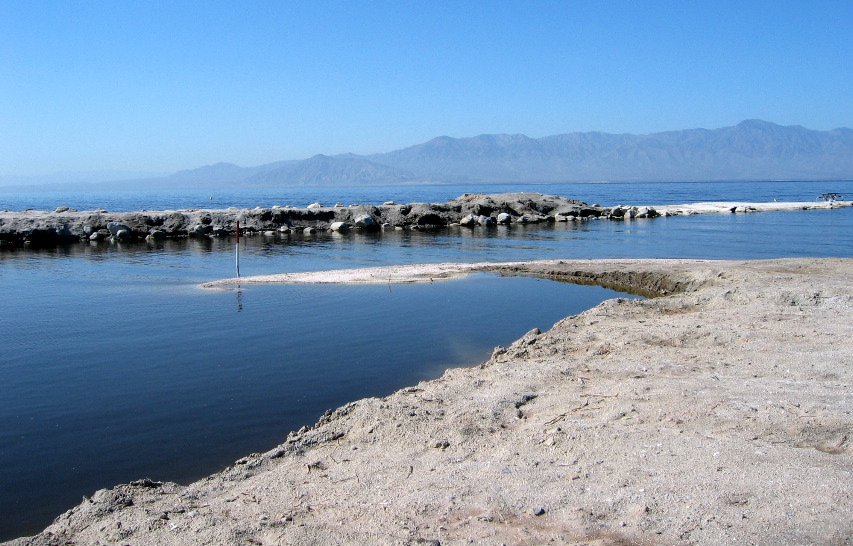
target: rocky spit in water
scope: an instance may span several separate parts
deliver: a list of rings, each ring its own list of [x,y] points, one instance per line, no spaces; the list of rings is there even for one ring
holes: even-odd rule
[[[241,230],[248,234],[269,232],[300,233],[328,230],[334,231],[396,229],[434,230],[456,225],[469,227],[550,222],[584,221],[593,218],[620,219],[634,217],[653,217],[658,213],[647,207],[602,207],[562,197],[532,193],[507,193],[503,194],[467,194],[443,204],[427,203],[398,204],[391,202],[378,206],[369,205],[331,206],[315,203],[303,208],[284,206],[248,209],[231,208],[222,210],[198,209],[109,213],[104,210],[82,211],[61,207],[51,211],[0,212],[0,246],[45,246],[82,241],[157,239],[194,236],[227,236],[235,234],[239,220]]]
[[[0,247],[45,247],[81,242],[152,240],[187,237],[224,237],[236,234],[238,221],[244,234],[293,234],[308,235],[322,231],[376,231],[388,229],[433,231],[455,226],[470,228],[488,228],[500,225],[576,222],[601,219],[621,221],[643,218],[711,213],[744,213],[777,210],[829,209],[853,206],[853,201],[747,203],[737,202],[708,202],[679,205],[619,206],[605,207],[559,196],[523,192],[494,194],[465,194],[446,203],[421,203],[399,204],[390,201],[378,206],[337,204],[330,206],[314,203],[304,208],[286,206],[246,209],[196,209],[110,213],[106,210],[78,211],[61,205],[52,211],[0,211]]]

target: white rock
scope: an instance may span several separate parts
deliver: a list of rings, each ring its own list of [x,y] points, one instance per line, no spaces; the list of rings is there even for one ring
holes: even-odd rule
[[[463,226],[470,227],[478,225],[478,221],[476,216],[469,214],[462,218],[459,223]]]
[[[374,227],[378,224],[370,215],[364,214],[356,217],[354,221],[356,226],[360,228],[369,228]]]

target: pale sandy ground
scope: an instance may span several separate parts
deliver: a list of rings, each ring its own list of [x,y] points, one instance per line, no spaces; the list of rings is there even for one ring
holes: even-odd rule
[[[659,291],[669,295],[649,300],[614,299],[561,321],[546,333],[532,332],[479,366],[448,370],[443,376],[385,397],[359,400],[327,414],[316,426],[292,433],[268,453],[247,456],[223,472],[187,486],[145,481],[101,491],[60,517],[40,535],[13,544],[546,544],[852,544],[853,532],[853,259],[789,259],[766,261],[607,260],[496,264],[489,269],[507,274],[527,274]],[[384,270],[372,273],[386,283]],[[420,281],[436,272],[421,272]]]

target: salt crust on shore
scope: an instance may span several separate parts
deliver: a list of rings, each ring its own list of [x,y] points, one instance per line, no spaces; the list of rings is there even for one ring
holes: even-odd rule
[[[649,300],[612,299],[584,313],[566,318],[544,333],[531,332],[479,366],[448,370],[443,376],[382,398],[363,399],[328,413],[314,427],[291,433],[278,448],[246,457],[220,473],[187,486],[145,480],[101,491],[60,517],[41,534],[11,544],[540,544],[545,542],[595,544],[840,544],[853,542],[853,326],[853,259],[787,259],[766,261],[610,260],[491,264],[490,271],[614,285],[669,294]]]
[[[570,265],[585,266],[601,263],[601,260],[556,260],[501,262],[449,263],[401,265],[304,272],[274,274],[229,278],[200,284],[199,288],[211,289],[256,284],[394,284],[427,283],[458,278],[477,272],[508,272],[517,275],[529,268],[546,268],[550,266],[559,266],[566,267]],[[608,264],[620,264],[624,265],[645,262],[637,259],[607,260]],[[662,264],[684,264],[685,260],[669,259],[661,259],[656,262]],[[630,286],[625,285],[623,289],[630,290]]]
[[[740,212],[748,211],[753,212],[786,211],[822,209],[829,209],[853,206],[853,201],[816,201],[812,202],[767,202],[755,203],[733,202],[701,202],[678,205],[662,205],[652,207],[662,214],[666,212],[673,215],[684,214],[723,213],[731,213],[733,208]]]

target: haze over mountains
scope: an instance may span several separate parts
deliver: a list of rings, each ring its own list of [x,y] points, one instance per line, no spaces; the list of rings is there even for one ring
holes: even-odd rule
[[[759,120],[747,120],[735,126],[711,130],[695,129],[639,135],[593,132],[565,134],[536,138],[519,135],[483,135],[467,138],[438,137],[427,142],[387,153],[364,155],[347,154],[335,156],[318,155],[304,160],[283,161],[254,167],[243,167],[222,163],[179,172],[169,176],[125,181],[121,185],[130,188],[185,188],[268,187],[302,185],[381,185],[431,183],[522,183],[606,181],[816,180],[853,178],[853,130],[846,128],[823,131],[810,130],[800,126],[783,126]]]

